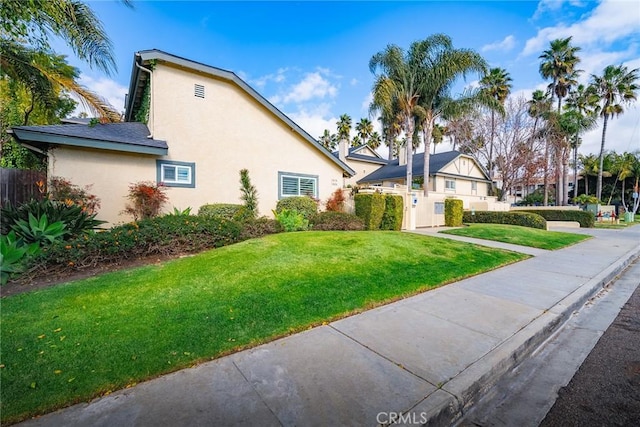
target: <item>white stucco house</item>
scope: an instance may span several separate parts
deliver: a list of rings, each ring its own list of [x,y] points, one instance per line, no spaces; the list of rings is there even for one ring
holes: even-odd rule
[[[19,126],[11,129],[16,140],[31,149],[45,151],[48,156],[48,176],[62,176],[81,186],[92,185],[92,191],[102,200],[98,217],[112,224],[129,221],[130,217],[123,215],[129,184],[140,181],[158,181],[169,187],[166,210],[191,208],[195,211],[205,203],[240,203],[239,170],[246,169],[259,194],[259,212],[269,216],[280,198],[298,195],[309,195],[324,201],[356,173],[344,161],[328,152],[312,137],[234,73],[157,50],[146,50],[135,53],[123,122],[107,124],[69,124],[45,126]]]

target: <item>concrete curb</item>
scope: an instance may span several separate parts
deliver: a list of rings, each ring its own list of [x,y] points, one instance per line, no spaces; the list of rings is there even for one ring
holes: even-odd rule
[[[407,411],[404,420],[410,424],[419,419],[423,425],[432,426],[452,425],[462,417],[467,409],[475,403],[479,397],[488,391],[500,377],[518,365],[565,323],[574,312],[584,305],[584,303],[612,281],[629,265],[640,256],[640,245],[622,256],[615,262],[560,301],[550,309],[517,332],[441,387]]]

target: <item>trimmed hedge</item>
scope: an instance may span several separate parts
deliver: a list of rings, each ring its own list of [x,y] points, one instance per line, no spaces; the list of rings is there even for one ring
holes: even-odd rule
[[[385,209],[385,196],[379,193],[369,193],[365,194],[359,193],[354,196],[355,208],[355,214],[362,219],[367,230],[376,230],[380,229]]]
[[[282,225],[277,220],[266,217],[261,217],[253,219],[248,219],[242,223],[242,229],[240,237],[240,240],[244,240],[262,237],[266,235],[279,233],[283,231]]]
[[[580,223],[580,227],[585,228],[593,228],[595,225],[595,216],[590,212],[578,210],[538,210],[532,209],[521,212],[530,212],[541,216],[548,221],[576,221]]]
[[[385,207],[380,228],[383,230],[389,230],[400,231],[402,226],[404,207],[403,197],[399,195],[393,195],[389,194],[385,196]]]
[[[476,211],[473,216],[471,211],[464,211],[463,218],[463,223],[489,223],[515,225],[546,230],[546,220],[541,216],[533,213],[520,211],[504,212],[482,211]]]
[[[459,199],[445,199],[445,226],[452,227],[458,227],[463,225],[463,216],[464,210],[463,205],[463,201]]]
[[[240,220],[245,216],[245,212],[246,208],[240,204],[235,204],[217,203],[215,204],[206,204],[200,207],[198,213],[199,216],[212,217],[217,217],[222,218],[228,220]]]
[[[241,240],[242,225],[235,221],[229,221],[219,217],[193,216],[179,216],[167,215],[121,225],[106,231],[83,236],[66,242],[56,242],[42,251],[41,255],[35,260],[36,270],[43,274],[49,271],[79,270],[83,268],[101,265],[116,264],[128,259],[135,259],[155,255],[173,255],[200,251],[232,244]]]
[[[325,212],[321,212],[313,216],[310,221],[312,230],[330,231],[335,230],[356,231],[365,230],[364,221],[356,215],[341,212],[331,211],[327,211]]]
[[[292,197],[287,197],[278,201],[276,207],[276,213],[280,213],[285,210],[298,212],[298,213],[302,214],[305,219],[308,220],[318,211],[318,203],[310,197],[306,196],[296,196]]]

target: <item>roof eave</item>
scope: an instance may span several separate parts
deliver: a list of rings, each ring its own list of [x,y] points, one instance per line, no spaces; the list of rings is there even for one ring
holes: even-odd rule
[[[99,149],[104,150],[163,156],[168,154],[168,148],[145,146],[134,144],[90,139],[71,136],[65,136],[49,134],[14,128],[12,132],[14,136],[20,143],[33,142],[42,143],[48,145],[60,145]]]

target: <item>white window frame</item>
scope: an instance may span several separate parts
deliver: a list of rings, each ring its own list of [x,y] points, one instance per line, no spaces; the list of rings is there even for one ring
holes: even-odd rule
[[[303,180],[307,180],[312,182],[313,188],[312,194],[310,196],[317,199],[319,194],[318,189],[318,182],[319,180],[317,175],[311,175],[295,173],[279,172],[278,175],[278,195],[280,199],[288,197],[305,196],[310,195],[306,192],[302,192],[303,188],[302,183]],[[285,190],[284,184],[285,180],[293,181],[297,181],[296,190],[295,192]]]
[[[456,183],[455,179],[451,179],[445,178],[445,191],[451,191],[455,192],[456,190]],[[452,186],[451,184],[452,182]]]
[[[157,160],[157,181],[168,187],[172,187],[195,188],[195,163],[161,160]],[[174,168],[174,179],[167,179],[166,172],[170,168]],[[180,179],[181,175],[184,175],[186,170],[186,178]]]

